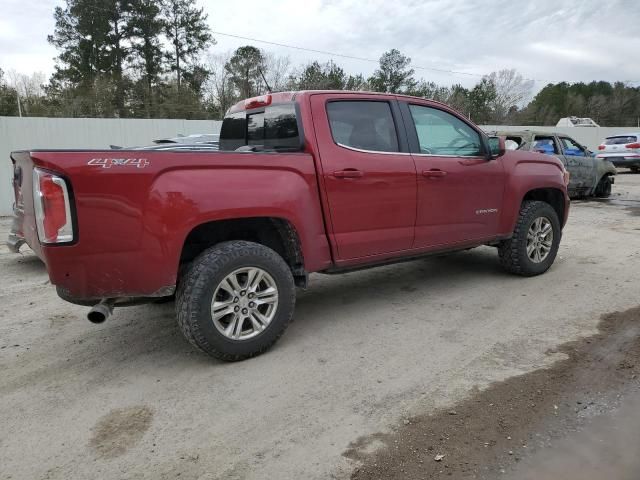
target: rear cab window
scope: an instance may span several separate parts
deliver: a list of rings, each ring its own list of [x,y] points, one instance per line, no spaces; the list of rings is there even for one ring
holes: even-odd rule
[[[285,103],[275,104],[258,109],[238,111],[225,116],[221,129],[220,138],[220,151],[234,151],[241,147],[254,147],[253,151],[275,151],[282,152],[301,151],[302,143],[296,110],[294,101]]]

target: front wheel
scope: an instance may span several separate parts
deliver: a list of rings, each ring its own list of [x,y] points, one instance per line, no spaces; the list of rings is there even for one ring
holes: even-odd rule
[[[547,203],[540,201],[524,201],[521,207],[518,219],[512,237],[500,243],[499,248],[499,256],[502,266],[509,272],[524,276],[532,276],[541,274],[547,271],[554,262],[558,250],[562,232],[558,217],[554,209]]]
[[[262,353],[272,346],[284,332],[292,318],[295,304],[295,287],[292,274],[286,262],[274,251],[260,244],[244,241],[230,241],[211,247],[196,258],[181,280],[176,296],[176,306],[178,323],[186,339],[197,348],[214,357],[226,361],[242,360]]]
[[[611,179],[608,175],[603,177],[602,177],[595,190],[594,195],[599,198],[607,198],[611,195],[612,187]]]

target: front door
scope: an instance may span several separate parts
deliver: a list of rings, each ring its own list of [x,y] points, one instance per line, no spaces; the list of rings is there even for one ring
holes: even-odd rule
[[[402,140],[401,122],[397,104],[393,98],[376,96],[355,101],[341,99],[340,95],[317,94],[310,97],[322,168],[323,181],[326,194],[332,231],[331,237],[341,261],[405,250],[412,246],[416,213],[416,172],[413,160]]]
[[[587,153],[587,149],[579,144],[570,137],[560,136],[559,138],[563,154],[563,160],[567,169],[570,173],[570,190],[580,193],[587,193],[596,185],[596,177],[595,158]]]
[[[407,104],[401,108],[405,118],[410,143],[416,165],[418,181],[418,203],[414,246],[419,248],[446,245],[492,237],[498,233],[498,226],[501,213],[504,184],[504,171],[501,159],[488,160],[485,154],[481,135],[476,129],[459,117],[435,106]]]

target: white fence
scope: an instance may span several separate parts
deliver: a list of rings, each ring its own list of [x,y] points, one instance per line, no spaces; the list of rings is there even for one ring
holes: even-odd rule
[[[150,145],[154,139],[175,137],[179,134],[212,133],[220,133],[221,121],[195,120],[133,119],[89,119],[17,117],[0,117],[0,216],[11,214],[13,199],[11,185],[12,171],[9,156],[11,151],[27,149],[44,148],[108,148],[112,145],[127,146],[137,146]]]
[[[0,117],[0,216],[11,214],[13,195],[11,188],[11,180],[12,172],[9,157],[10,152],[16,150],[42,148],[107,148],[111,145],[130,146],[150,145],[155,139],[198,133],[219,133],[221,122],[217,121],[195,120],[125,119],[89,119]],[[526,129],[563,132],[595,151],[604,137],[635,130],[631,128],[570,128],[522,126],[482,126],[484,130],[489,132],[497,130],[510,131]]]

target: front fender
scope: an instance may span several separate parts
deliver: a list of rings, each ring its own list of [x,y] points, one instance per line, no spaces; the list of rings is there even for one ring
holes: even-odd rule
[[[505,236],[509,236],[513,231],[519,215],[521,205],[528,193],[534,190],[549,189],[560,192],[564,200],[564,218],[560,218],[561,224],[565,224],[568,216],[569,198],[563,176],[564,170],[563,164],[557,158],[539,154],[532,154],[528,152],[511,152],[521,154],[512,162],[508,163],[507,179],[505,189],[503,214],[500,221],[500,232]]]

